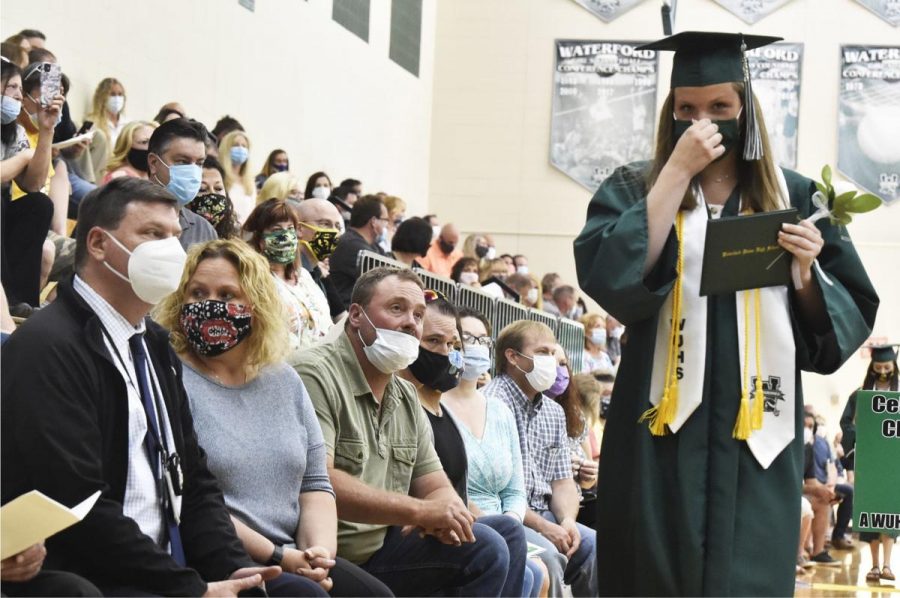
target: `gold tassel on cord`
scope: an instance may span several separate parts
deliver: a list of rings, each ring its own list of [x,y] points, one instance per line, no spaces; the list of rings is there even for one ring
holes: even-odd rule
[[[750,312],[749,291],[744,291],[744,317],[745,321],[744,340],[744,357],[743,372],[741,388],[741,396],[738,414],[733,431],[733,437],[739,440],[744,440],[748,439],[751,431],[751,419],[750,415],[748,391],[749,334],[749,320]]]
[[[763,388],[761,362],[761,332],[760,317],[761,313],[760,304],[760,289],[754,289],[755,325],[756,337],[755,341],[756,363],[755,397],[752,413],[751,429],[758,430],[762,428],[763,421],[765,397]]]
[[[663,395],[658,404],[646,410],[639,419],[638,423],[648,422],[651,434],[655,436],[661,436],[669,433],[668,425],[674,421],[677,413],[679,394],[676,357],[679,346],[679,337],[681,329],[682,297],[682,282],[684,263],[683,232],[684,213],[679,211],[676,217],[675,225],[678,242],[678,254],[676,268],[676,281],[673,293],[671,321],[671,327],[665,374]]]

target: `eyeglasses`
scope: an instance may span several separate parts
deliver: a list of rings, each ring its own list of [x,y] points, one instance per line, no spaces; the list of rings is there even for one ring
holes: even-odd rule
[[[476,336],[469,333],[463,333],[462,338],[464,345],[479,345],[484,346],[490,348],[494,345],[494,341],[491,337],[487,335],[481,336]]]
[[[429,304],[440,299],[448,301],[447,297],[444,294],[437,290],[431,289],[426,289],[424,292],[426,304]]]

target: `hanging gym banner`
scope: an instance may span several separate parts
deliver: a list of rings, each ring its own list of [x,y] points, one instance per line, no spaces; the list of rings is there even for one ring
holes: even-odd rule
[[[656,118],[658,55],[655,51],[634,49],[646,42],[634,41],[605,41],[557,40],[552,108],[550,157],[552,165],[593,192],[616,167],[638,160],[651,159]]]
[[[886,203],[895,202],[900,196],[900,47],[846,45],[841,47],[841,81],[838,118],[838,169],[858,186],[878,196]]]
[[[900,26],[900,2],[897,0],[857,0],[857,2],[893,26]]]
[[[753,83],[753,90],[761,107],[771,147],[775,158],[779,165],[793,169],[797,166],[799,103],[801,80],[801,70],[803,55],[803,44],[781,42],[747,52],[748,61]]]
[[[610,22],[640,3],[645,0],[576,0],[574,1],[605,22]]]
[[[746,22],[752,24],[767,16],[792,0],[714,0],[720,5]]]

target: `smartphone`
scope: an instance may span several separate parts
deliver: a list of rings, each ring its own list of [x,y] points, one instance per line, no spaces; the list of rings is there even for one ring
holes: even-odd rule
[[[55,96],[61,94],[61,67],[56,63],[43,62],[40,66],[41,103],[43,107],[49,106]]]
[[[84,134],[91,130],[93,126],[93,122],[89,120],[85,120],[82,125],[80,129],[75,134],[76,137]]]

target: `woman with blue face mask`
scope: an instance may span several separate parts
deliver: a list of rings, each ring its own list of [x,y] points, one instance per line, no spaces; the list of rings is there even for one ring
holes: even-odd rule
[[[602,315],[595,313],[584,315],[580,320],[584,326],[585,336],[581,371],[589,373],[598,370],[610,371],[615,367],[606,350],[607,340],[606,318]]]
[[[468,462],[467,488],[469,501],[485,514],[493,515],[504,514],[522,521],[527,506],[526,502],[522,463],[516,423],[509,409],[498,400],[489,401],[478,389],[490,379],[489,372],[492,364],[493,340],[490,335],[490,325],[484,315],[474,310],[463,308],[458,311],[462,333],[464,370],[457,386],[441,395],[441,402],[454,416],[465,445]],[[549,586],[549,577],[546,569],[539,559],[529,558],[526,562],[526,580],[523,596],[546,596]],[[498,459],[496,455],[505,455],[509,458]]]
[[[225,185],[233,206],[235,215],[239,224],[243,224],[256,205],[257,194],[256,187],[249,160],[251,146],[249,138],[244,131],[237,130],[224,135],[219,144],[219,159],[226,172]],[[265,200],[270,198],[260,198]]]

